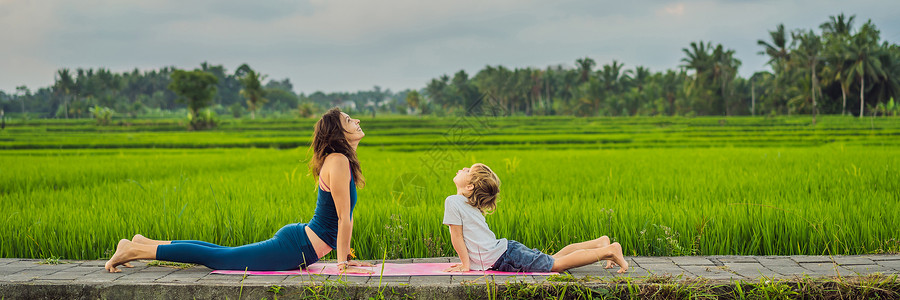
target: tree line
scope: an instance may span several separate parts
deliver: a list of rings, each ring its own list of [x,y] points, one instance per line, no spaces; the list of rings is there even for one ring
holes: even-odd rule
[[[448,110],[470,109],[470,103],[490,103],[506,114],[545,115],[608,116],[701,115],[815,114],[898,114],[900,110],[893,100],[900,92],[900,47],[881,40],[879,31],[871,20],[855,28],[855,17],[840,14],[821,24],[818,33],[810,29],[786,30],[782,24],[768,33],[770,39],[758,41],[760,55],[766,55],[773,72],[758,72],[745,79],[737,74],[742,62],[735,57],[735,51],[720,44],[698,41],[682,49],[684,55],[678,69],[654,72],[643,66],[629,68],[615,60],[600,67],[589,57],[576,59],[574,68],[561,65],[544,68],[522,68],[510,69],[503,66],[487,66],[471,77],[463,70],[451,76],[444,75],[431,80],[423,91],[433,108]],[[478,97],[486,97],[493,102],[476,101]]]
[[[589,57],[575,59],[574,65],[557,65],[544,68],[513,68],[488,65],[471,76],[464,70],[432,79],[422,89],[394,92],[376,86],[367,91],[296,94],[289,79],[270,80],[244,63],[232,73],[222,66],[203,63],[193,72],[166,67],[156,70],[117,73],[104,69],[59,69],[53,85],[33,90],[21,85],[12,93],[0,92],[0,108],[7,113],[19,112],[43,118],[81,118],[115,114],[126,117],[162,115],[184,109],[199,128],[210,124],[212,114],[226,114],[241,117],[247,113],[254,119],[256,114],[310,116],[328,107],[339,106],[357,113],[430,114],[440,115],[488,112],[499,115],[649,116],[664,115],[747,115],[836,114],[871,115],[900,114],[900,107],[893,100],[900,91],[900,46],[881,40],[880,32],[870,20],[857,27],[855,16],[833,15],[816,30],[806,29],[786,30],[782,24],[767,33],[770,38],[758,41],[760,55],[766,56],[772,71],[758,72],[746,79],[738,75],[742,62],[735,57],[735,51],[722,45],[704,41],[693,42],[683,49],[681,64],[675,69],[654,72],[643,66],[627,68],[624,63],[615,60],[602,66]]]

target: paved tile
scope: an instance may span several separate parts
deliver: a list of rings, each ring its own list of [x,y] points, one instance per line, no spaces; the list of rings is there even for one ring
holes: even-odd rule
[[[357,278],[357,277],[342,275],[333,275],[311,274],[305,274],[303,275],[292,275],[287,277],[284,282],[287,282],[293,280],[297,282],[305,283],[314,282],[324,282],[330,280],[337,280],[344,281],[349,278]],[[366,281],[362,281],[363,283]]]
[[[240,282],[240,277],[235,278],[234,276],[221,275],[217,274],[213,274],[206,276],[196,280],[197,283],[202,284],[232,284]]]
[[[798,263],[831,263],[833,259],[833,257],[825,256],[808,256],[798,255],[796,256],[790,256],[791,259]]]
[[[515,275],[511,276],[507,275],[494,275],[490,277],[494,282],[498,283],[535,283],[533,276],[521,275]]]
[[[654,268],[647,268],[648,275],[664,276],[667,275],[676,276],[680,275],[685,276],[689,276],[691,273],[685,269],[681,268],[670,269]]]
[[[22,269],[18,268],[6,268],[0,267],[0,278],[2,278],[2,276],[11,275],[22,271]],[[1,279],[0,279],[1,282],[3,280]]]
[[[725,263],[724,265],[731,271],[737,274],[747,278],[756,278],[763,277],[772,278],[781,275],[781,274],[771,270],[759,263]]]
[[[618,269],[608,269],[610,270],[604,269],[599,272],[599,277],[612,278],[626,277],[627,278],[637,278],[646,277],[652,274],[646,269],[640,267],[634,266],[630,266],[628,272],[624,273],[617,273],[616,270]]]
[[[111,282],[126,275],[126,274],[122,272],[118,273],[110,273],[104,270],[84,275],[81,279],[77,280],[81,283],[100,283]]]
[[[154,281],[167,275],[175,271],[173,270],[144,270],[146,271],[130,272],[126,273],[126,275],[121,277],[116,280],[119,282],[131,282],[150,281]]]
[[[900,261],[900,255],[899,255],[877,254],[879,255],[870,255],[864,256],[874,261]]]
[[[452,275],[450,281],[451,279],[451,284],[458,284],[462,283],[466,284],[475,283],[482,283],[489,282],[493,278],[492,275],[473,276],[473,275],[460,276]],[[542,276],[537,276],[523,275],[528,276],[535,280],[541,281],[546,278],[539,278]]]
[[[16,261],[12,261],[2,266],[5,267],[9,267],[26,268],[38,265],[36,261],[26,260],[18,260]]]
[[[206,277],[209,273],[204,270],[194,270],[189,269],[185,270],[177,270],[162,277],[155,280],[155,282],[168,282],[172,283],[181,282],[195,282],[202,278]]]
[[[670,261],[667,263],[648,263],[640,264],[640,267],[646,270],[651,274],[669,274],[676,275],[686,273],[686,270]]]
[[[727,267],[723,266],[684,266],[684,269],[690,273],[684,275],[692,275],[698,277],[715,280],[734,279],[747,279],[742,276],[731,272]]]
[[[830,262],[827,263],[800,263],[801,267],[802,267],[810,271],[805,274],[812,276],[848,276],[854,273],[842,267],[836,265]]]
[[[16,275],[27,276],[38,277],[47,275],[52,274],[58,272],[57,270],[39,270],[25,269],[18,272],[7,276],[12,276]]]
[[[31,281],[41,277],[58,272],[55,270],[30,270],[26,269],[19,272],[4,276],[0,278],[0,282],[16,282]]]
[[[93,267],[104,268],[105,266],[106,261],[85,261],[81,263],[80,262],[79,266],[84,267]],[[140,266],[146,266],[146,263],[140,262],[134,261],[136,262],[132,262],[129,264]]]
[[[835,262],[842,266],[849,265],[871,265],[876,263],[872,260],[864,257],[834,257]]]
[[[789,278],[804,275],[815,276],[855,276],[875,273],[890,274],[900,273],[900,255],[861,255],[857,256],[836,256],[832,258],[839,264],[836,269],[829,256],[767,256],[763,257],[731,256],[629,257],[630,271],[624,274],[615,273],[616,268],[608,270],[602,268],[604,261],[569,270],[568,273],[577,278],[591,277],[596,278],[645,278],[654,276],[690,278],[697,277],[718,280],[742,280],[755,281],[761,276],[776,278]],[[197,267],[183,270],[164,267],[148,267],[145,262],[135,262],[136,268],[131,269],[123,268],[121,273],[107,273],[102,267],[105,261],[73,261],[69,264],[53,265],[37,265],[38,260],[10,259],[0,259],[0,283],[44,284],[132,284],[150,284],[154,283],[175,284],[205,284],[235,286],[240,285],[242,276],[209,274],[210,270],[204,267]],[[418,276],[382,277],[381,286],[425,285],[432,286],[457,286],[461,284],[482,284],[486,281],[515,283],[519,282],[538,283],[546,281],[548,276],[503,275],[475,276]],[[332,284],[378,286],[378,276],[373,277],[312,275],[277,276],[249,276],[243,279],[244,284],[256,286],[281,285],[285,286],[319,284],[326,282]],[[394,263],[448,262],[458,258],[419,258],[387,261]]]
[[[630,257],[627,259],[630,259],[635,262],[639,265],[648,264],[668,264],[673,263],[671,259],[667,257]]]
[[[63,272],[57,272],[52,274],[41,276],[40,275],[39,279],[46,280],[72,280],[79,279],[85,276],[84,275],[84,274],[76,272],[75,273],[71,272],[67,272],[61,271]]]
[[[283,282],[289,276],[285,275],[267,275],[265,276],[248,276],[242,280],[236,280],[237,282],[241,282],[245,284],[263,284],[268,285],[279,284]]]
[[[77,266],[74,264],[58,264],[54,265],[40,264],[33,264],[32,266],[26,267],[26,269],[33,270],[52,270],[59,271],[71,268]]]
[[[75,282],[75,280],[69,279],[61,279],[57,280],[47,279],[35,279],[33,280],[28,282],[27,284],[34,285],[56,285],[67,284],[71,284]]]
[[[894,270],[896,271],[900,271],[900,260],[880,260],[875,262],[877,263],[877,264]]]
[[[78,266],[74,266],[76,267],[69,268],[61,271],[61,272],[78,273],[82,274],[83,275],[89,274],[97,272],[106,272],[106,270],[102,268],[90,267]]]
[[[370,278],[369,281],[373,283],[378,284],[379,282],[386,283],[390,282],[395,283],[409,283],[410,281],[411,276],[393,276],[379,277],[375,276]]]
[[[771,270],[779,274],[781,276],[774,276],[777,278],[791,278],[797,276],[809,275],[812,272],[798,265],[796,266],[766,266]]]
[[[0,266],[3,266],[10,263],[18,261],[18,259],[0,259]]]
[[[596,263],[576,268],[573,268],[566,271],[568,273],[574,276],[578,277],[595,274],[602,270],[606,262]]]
[[[761,257],[757,259],[759,263],[771,269],[773,267],[799,267],[798,263],[792,259],[788,257]]]
[[[344,282],[355,283],[363,284],[367,283],[371,283],[371,277],[359,276],[334,276],[329,278],[329,280],[334,279],[339,280]]]
[[[672,262],[679,266],[686,266],[690,265],[695,266],[714,266],[715,264],[710,260],[704,257],[688,256],[681,256],[679,257],[672,257],[670,258]]]
[[[845,268],[857,275],[863,276],[875,273],[889,274],[894,272],[894,270],[877,264],[870,265],[841,265]]]
[[[411,277],[409,283],[412,285],[447,285],[451,284],[451,276],[415,276]]]
[[[758,263],[758,261],[756,257],[744,256],[719,256],[721,257],[716,257],[715,259],[724,264],[733,263]]]

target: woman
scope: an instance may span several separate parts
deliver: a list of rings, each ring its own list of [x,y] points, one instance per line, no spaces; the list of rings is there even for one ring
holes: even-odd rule
[[[309,164],[310,170],[317,180],[318,190],[317,204],[314,215],[308,224],[297,223],[284,226],[269,240],[237,247],[226,247],[205,242],[188,240],[160,241],[146,238],[138,234],[130,241],[126,239],[120,240],[115,253],[104,266],[110,272],[120,272],[118,266],[132,267],[127,262],[140,259],[150,259],[201,264],[213,269],[248,270],[262,271],[294,269],[312,264],[336,248],[339,267],[347,272],[366,273],[372,272],[352,266],[372,266],[371,263],[348,260],[353,224],[352,215],[356,202],[356,187],[363,187],[365,183],[356,154],[357,145],[365,135],[360,126],[360,121],[351,117],[337,108],[333,108],[324,114],[315,126],[311,147],[313,157]]]

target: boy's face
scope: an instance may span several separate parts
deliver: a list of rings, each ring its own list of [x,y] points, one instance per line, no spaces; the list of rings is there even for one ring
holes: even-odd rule
[[[463,188],[465,188],[471,181],[471,177],[470,170],[475,166],[473,165],[472,167],[468,167],[458,170],[455,177],[454,176],[453,180],[455,184],[458,189]]]

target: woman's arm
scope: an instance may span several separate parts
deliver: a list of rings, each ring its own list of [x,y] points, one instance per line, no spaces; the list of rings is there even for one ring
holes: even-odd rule
[[[454,249],[457,253],[461,261],[461,264],[456,264],[443,271],[450,272],[465,272],[470,270],[469,254],[464,241],[462,230],[462,225],[449,225],[450,227],[451,243]]]
[[[326,160],[325,164],[329,172],[329,184],[335,207],[338,218],[338,227],[336,256],[339,263],[346,262],[350,249],[350,242],[353,226],[350,214],[351,207],[350,202],[350,166],[349,159],[343,155],[330,155]],[[353,272],[362,272],[371,273],[371,271],[358,269],[354,269]],[[346,264],[341,267],[348,267]]]

